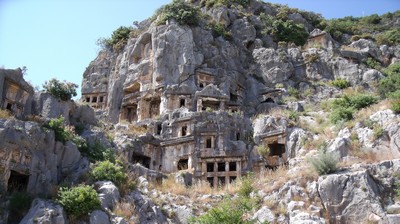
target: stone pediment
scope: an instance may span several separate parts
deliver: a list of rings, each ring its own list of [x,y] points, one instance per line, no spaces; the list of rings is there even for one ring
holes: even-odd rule
[[[209,85],[208,85],[203,89],[201,91],[197,91],[195,94],[196,97],[209,97],[221,99],[226,99],[226,101],[229,97],[220,90],[216,85],[211,84]]]
[[[166,88],[165,93],[165,94],[178,95],[191,95],[194,89],[185,84],[181,84],[183,85],[171,85]]]

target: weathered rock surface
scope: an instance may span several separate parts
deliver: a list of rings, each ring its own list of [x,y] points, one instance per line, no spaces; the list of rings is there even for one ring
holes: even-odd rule
[[[49,200],[37,199],[35,199],[32,203],[30,210],[20,222],[22,224],[31,224],[35,223],[52,224],[64,224],[68,223],[66,214],[65,213],[61,205],[55,203]]]
[[[111,224],[111,223],[108,216],[104,211],[99,210],[95,210],[90,213],[90,215],[89,224]]]
[[[117,187],[110,181],[100,181],[95,183],[95,188],[98,193],[98,196],[101,203],[101,208],[105,211],[112,211],[114,207],[120,200],[120,193]]]

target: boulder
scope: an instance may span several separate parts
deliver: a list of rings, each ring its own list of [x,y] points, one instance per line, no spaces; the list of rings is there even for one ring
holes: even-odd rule
[[[98,210],[94,210],[94,211],[90,213],[90,215],[89,224],[111,224],[110,220],[108,216],[104,211]]]
[[[275,216],[275,215],[268,207],[264,206],[259,209],[259,210],[255,212],[252,218],[253,221],[257,223],[274,223],[276,219]]]
[[[28,212],[20,222],[22,224],[31,224],[35,223],[50,224],[64,224],[68,223],[66,214],[65,213],[61,205],[55,203],[49,200],[37,199],[35,199],[32,203],[30,210]]]
[[[100,181],[95,183],[95,188],[98,193],[98,196],[101,203],[101,208],[106,211],[112,211],[115,205],[119,202],[120,198],[120,193],[117,187],[110,181]]]

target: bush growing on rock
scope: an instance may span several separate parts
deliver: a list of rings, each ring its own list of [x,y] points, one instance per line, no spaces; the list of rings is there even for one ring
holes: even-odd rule
[[[347,121],[352,119],[353,117],[353,113],[360,109],[364,108],[377,102],[377,97],[370,95],[362,94],[359,94],[355,95],[344,95],[343,98],[337,99],[333,101],[332,106],[333,109],[330,115],[330,119],[332,123],[336,124],[340,121]]]
[[[200,3],[201,6],[205,6],[208,8],[216,7],[220,6],[224,6],[224,5],[229,7],[229,6],[234,4],[238,4],[242,6],[247,6],[250,2],[250,0],[202,0]]]
[[[319,175],[324,175],[332,173],[336,171],[337,169],[338,157],[335,153],[331,152],[328,152],[325,147],[324,149],[320,149],[318,153],[315,157],[312,157],[308,158],[308,162],[310,163],[314,170],[318,172]]]
[[[106,161],[97,162],[94,166],[94,167],[92,171],[92,176],[95,180],[100,181],[108,180],[113,182],[118,185],[120,185],[126,180],[126,176],[124,173],[123,169],[124,168],[119,165],[106,160]]]
[[[114,31],[113,32],[111,38],[102,38],[98,40],[97,44],[101,46],[103,48],[111,48],[118,52],[126,45],[127,41],[129,38],[130,34],[134,29],[131,27],[120,26],[119,28]]]
[[[50,80],[45,82],[46,83],[42,85],[45,91],[51,94],[58,99],[63,101],[67,101],[73,99],[71,98],[77,95],[76,90],[78,87],[78,85],[70,82],[64,81],[62,82],[54,78]]]
[[[380,95],[382,98],[389,97],[389,95],[399,90],[400,90],[400,63],[396,63],[391,65],[382,72],[386,75],[386,78],[380,80],[379,82],[378,91]]]
[[[60,188],[58,196],[57,202],[61,204],[68,214],[77,217],[88,213],[93,210],[100,208],[100,203],[97,192],[90,186],[84,185],[70,188]]]
[[[160,16],[158,21],[157,22],[158,25],[165,24],[165,22],[171,19],[173,19],[177,21],[180,25],[196,25],[198,24],[200,11],[198,8],[194,7],[187,3],[183,0],[173,0],[173,2],[159,9],[156,13]]]
[[[330,82],[331,85],[336,87],[340,89],[344,89],[350,86],[350,83],[347,81],[343,79],[339,78],[340,79],[336,79],[331,81]]]

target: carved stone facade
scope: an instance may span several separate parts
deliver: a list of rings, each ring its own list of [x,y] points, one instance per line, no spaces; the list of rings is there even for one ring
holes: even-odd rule
[[[148,134],[139,140],[132,140],[133,147],[126,147],[126,154],[132,163],[138,162],[148,168],[169,173],[185,170],[192,173],[194,178],[207,181],[213,186],[228,183],[259,166],[258,157],[254,155],[253,128],[251,118],[258,110],[263,112],[279,105],[275,104],[281,96],[282,90],[269,89],[265,86],[257,86],[254,80],[246,80],[240,72],[197,66],[186,58],[193,47],[193,40],[186,42],[179,41],[183,34],[186,39],[193,39],[192,30],[172,25],[163,30],[152,30],[129,42],[123,53],[112,59],[114,64],[113,68],[102,59],[108,53],[110,58],[113,53],[107,52],[100,53],[97,59],[86,69],[82,86],[83,100],[96,109],[101,109],[112,123],[122,122],[147,128]],[[271,143],[276,144],[279,152],[285,149],[285,142],[280,139]],[[161,31],[167,33],[165,38],[153,38],[154,35],[162,35]],[[100,98],[99,92],[104,95],[101,107],[97,103]],[[255,102],[251,111],[247,107],[251,102]],[[172,51],[171,55],[165,56],[167,50]]]
[[[20,118],[30,113],[30,106],[26,106],[31,102],[33,93],[34,93],[33,89],[23,78],[22,70],[18,68],[14,70],[10,69],[0,69],[0,105],[1,109],[7,110],[11,112],[15,117]]]

